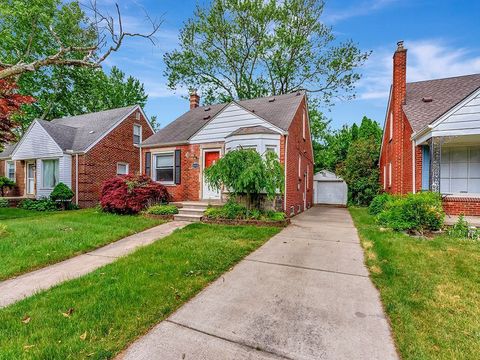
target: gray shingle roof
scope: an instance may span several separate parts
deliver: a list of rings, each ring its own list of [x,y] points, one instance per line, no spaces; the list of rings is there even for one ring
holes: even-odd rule
[[[164,128],[144,141],[142,145],[155,145],[173,143],[185,143],[199,130],[229,104],[219,104],[195,108],[183,114]],[[239,101],[238,104],[274,125],[286,131],[288,130],[295,114],[305,94],[304,92],[280,95],[273,97],[268,97]]]
[[[420,131],[433,122],[476,90],[480,88],[480,74],[475,74],[463,76],[425,81],[407,83],[406,92],[406,102],[402,107],[411,125],[414,132]],[[422,100],[424,98],[431,98],[432,102],[426,102]]]
[[[16,146],[16,144],[8,144],[6,145],[5,146],[3,152],[0,153],[0,159],[4,159],[6,158],[8,159],[11,155]]]
[[[242,127],[234,131],[229,135],[228,136],[240,135],[261,134],[278,134],[278,133],[270,129],[263,126],[252,126],[250,127]]]

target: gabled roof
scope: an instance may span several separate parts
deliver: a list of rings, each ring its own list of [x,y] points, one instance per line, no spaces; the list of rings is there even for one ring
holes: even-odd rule
[[[411,125],[414,132],[422,130],[475,91],[480,88],[480,74],[474,74],[472,75],[460,76],[456,77],[407,83],[405,104],[403,105],[403,109]]]
[[[103,137],[120,122],[137,108],[142,109],[137,105],[114,109],[81,115],[54,119],[50,121],[42,120],[36,120],[63,151],[70,150],[77,152],[85,151]],[[0,154],[0,158],[9,158],[12,154],[17,144],[13,144],[5,147],[4,151]]]
[[[195,108],[183,114],[164,128],[144,141],[142,145],[151,145],[185,143],[204,126],[225,108],[230,104],[226,103]],[[282,130],[287,131],[302,100],[306,92],[301,91],[288,94],[238,101],[234,102]]]
[[[241,135],[262,134],[279,134],[273,130],[260,125],[256,126],[244,127],[239,128],[231,133],[229,136]]]

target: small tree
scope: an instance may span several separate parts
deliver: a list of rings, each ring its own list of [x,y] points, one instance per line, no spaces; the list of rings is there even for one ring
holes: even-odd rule
[[[61,202],[63,206],[64,209],[67,209],[67,205],[72,199],[74,195],[73,191],[65,184],[61,182],[57,184],[53,190],[50,195],[51,200]]]
[[[246,196],[248,209],[252,207],[252,203],[256,204],[260,194],[265,193],[268,199],[273,200],[277,194],[283,193],[284,176],[281,164],[279,162],[276,154],[272,152],[267,152],[263,158],[256,150],[249,149],[245,150],[241,149],[228,152],[224,157],[220,159],[213,165],[206,169],[205,174],[206,182],[213,188],[219,190],[224,186],[228,189],[231,194],[235,196]]]
[[[6,191],[16,186],[15,182],[6,177],[2,176],[1,178],[0,176],[0,192],[2,197],[5,196]]]

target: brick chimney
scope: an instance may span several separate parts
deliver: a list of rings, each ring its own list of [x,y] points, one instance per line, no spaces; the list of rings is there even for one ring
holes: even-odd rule
[[[393,57],[393,91],[394,101],[398,104],[404,104],[405,100],[406,92],[406,75],[407,53],[407,49],[404,48],[404,41],[398,41],[396,50]]]
[[[199,107],[200,100],[200,96],[197,94],[196,90],[191,90],[190,95],[190,110],[194,109],[195,108]]]

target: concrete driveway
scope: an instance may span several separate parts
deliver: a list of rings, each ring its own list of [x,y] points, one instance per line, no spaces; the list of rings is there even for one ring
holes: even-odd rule
[[[327,207],[316,207],[294,218],[292,224],[203,291],[166,320],[159,324],[120,355],[122,359],[341,359],[398,359],[388,324],[381,306],[378,293],[368,277],[368,273],[363,263],[363,256],[356,230],[347,209]]]

